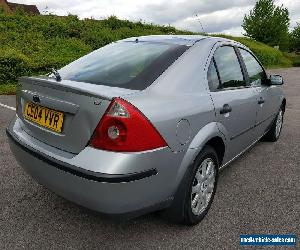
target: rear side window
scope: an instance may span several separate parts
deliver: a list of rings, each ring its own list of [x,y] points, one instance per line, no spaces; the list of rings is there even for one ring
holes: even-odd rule
[[[209,67],[207,76],[209,87],[211,91],[215,91],[220,87],[220,83],[217,71],[215,65],[214,59],[212,59]]]
[[[266,75],[264,70],[252,54],[245,50],[244,49],[240,49],[240,52],[244,61],[249,77],[250,82],[251,86],[261,86],[261,85],[265,80],[266,79]]]
[[[224,46],[217,49],[214,55],[215,60],[220,77],[221,83],[222,88],[234,88],[246,86],[246,83],[244,79],[240,64],[235,51],[233,47],[229,46]]]
[[[158,76],[164,72],[188,47],[186,46],[154,42],[119,42],[110,44],[95,51],[79,59],[59,70],[62,79],[116,87],[141,90],[146,88],[154,82]]]

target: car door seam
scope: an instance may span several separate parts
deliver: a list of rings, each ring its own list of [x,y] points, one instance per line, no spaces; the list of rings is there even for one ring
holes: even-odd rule
[[[238,134],[231,137],[230,140],[233,140],[238,137],[244,134],[252,129],[256,128],[257,127],[261,124],[268,120],[269,119],[273,116],[275,115],[273,114],[269,116],[265,119],[261,121],[253,126],[252,126]]]

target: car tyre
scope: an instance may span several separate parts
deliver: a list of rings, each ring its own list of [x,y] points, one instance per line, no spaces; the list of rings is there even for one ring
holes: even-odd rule
[[[273,142],[276,142],[279,138],[282,130],[284,114],[284,110],[282,106],[281,107],[276,117],[276,118],[271,126],[270,130],[268,132],[265,136],[265,140]]]
[[[218,170],[219,166],[218,159],[216,152],[211,146],[205,146],[196,158],[191,167],[185,175],[175,195],[172,205],[163,213],[167,218],[173,222],[188,225],[194,225],[199,223],[205,216],[210,208],[216,191],[218,175]]]

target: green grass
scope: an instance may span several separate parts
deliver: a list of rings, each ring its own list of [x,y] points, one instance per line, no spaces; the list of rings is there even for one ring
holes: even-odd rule
[[[196,34],[191,32],[182,30],[178,30],[170,26],[162,26],[140,22],[133,22],[126,20],[120,20],[113,16],[103,20],[96,20],[90,19],[80,20],[75,16],[72,15],[61,17],[50,15],[44,15],[30,16],[19,14],[5,14],[0,12],[0,94],[9,93],[14,93],[17,80],[20,76],[29,75],[39,75],[48,73],[52,67],[59,68],[82,56],[111,42],[129,37],[133,37],[145,35],[170,34]],[[233,37],[220,35],[237,41],[244,44],[254,51],[257,56],[267,68],[274,68],[296,66],[300,64],[298,56],[290,54],[285,54],[280,51],[266,45],[244,37]]]
[[[17,84],[0,84],[0,95],[14,95],[16,92]]]
[[[292,53],[285,53],[285,57],[289,59],[292,63],[292,66],[295,67],[300,67],[300,54]]]

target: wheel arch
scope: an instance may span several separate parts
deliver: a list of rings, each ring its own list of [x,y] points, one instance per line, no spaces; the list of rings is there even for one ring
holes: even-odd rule
[[[176,185],[175,191],[180,184],[185,174],[188,170],[196,158],[203,148],[204,146],[209,145],[215,149],[218,156],[219,166],[221,166],[223,161],[226,149],[226,138],[223,133],[220,132],[217,122],[212,122],[203,127],[197,134],[192,141],[189,146],[185,154],[177,172]]]
[[[217,153],[219,166],[221,166],[223,162],[225,151],[225,144],[223,140],[220,136],[216,136],[210,139],[210,140],[206,142],[204,146],[208,145],[212,147],[216,152]]]

